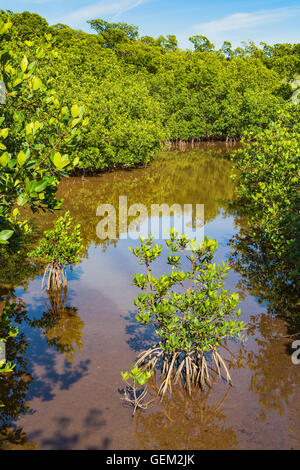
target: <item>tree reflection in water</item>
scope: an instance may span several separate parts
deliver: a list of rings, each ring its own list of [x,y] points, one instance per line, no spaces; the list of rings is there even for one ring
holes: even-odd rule
[[[300,284],[299,279],[295,278],[293,282],[289,281],[291,266],[269,255],[268,244],[262,233],[257,230],[254,235],[250,226],[241,228],[240,233],[230,240],[230,244],[232,251],[230,259],[230,264],[241,276],[240,287],[246,289],[250,294],[255,296],[260,303],[267,302],[268,313],[284,319],[288,325],[288,333],[293,335],[300,332],[299,298],[300,296]]]
[[[214,387],[210,388],[204,392],[199,392],[198,388],[190,397],[182,387],[179,385],[173,388],[172,396],[165,397],[162,402],[150,408],[148,412],[138,412],[135,418],[134,449],[176,449],[181,450],[200,449],[235,449],[237,445],[237,440],[235,430],[230,426],[226,426],[227,417],[222,410],[222,406],[230,392],[231,387],[229,386],[221,400],[216,404],[211,404],[209,398]]]
[[[36,447],[35,443],[27,441],[26,433],[14,424],[22,415],[32,412],[27,397],[34,379],[31,370],[32,366],[26,354],[29,341],[23,332],[19,331],[17,336],[8,340],[6,346],[6,355],[8,360],[15,364],[14,372],[6,374],[0,382],[0,401],[4,406],[0,408],[0,449],[32,449]],[[14,300],[8,311],[8,318],[16,325],[27,324],[34,328],[42,330],[48,344],[65,355],[66,360],[71,363],[76,349],[82,349],[82,332],[84,324],[80,317],[76,307],[69,306],[67,299],[67,288],[59,291],[47,293],[47,300],[43,297],[46,310],[43,313],[40,319],[30,319],[24,302],[11,296]],[[0,332],[2,334],[5,338],[5,332]]]
[[[6,345],[6,359],[16,365],[14,371],[1,377],[0,384],[0,401],[4,406],[0,408],[0,449],[7,448],[15,448],[15,446],[23,448],[27,442],[26,434],[19,428],[12,424],[22,415],[31,411],[27,398],[28,391],[33,380],[33,376],[30,372],[30,364],[26,356],[26,352],[29,342],[23,333],[19,332],[17,336],[8,338]],[[26,307],[21,299],[15,299],[6,310],[7,317],[16,325],[22,323],[27,316],[27,312]],[[0,330],[0,337],[6,337],[6,332]],[[0,328],[3,329],[3,323],[0,323]]]
[[[170,206],[176,203],[184,207],[184,204],[205,204],[205,222],[213,221],[223,211],[227,214],[227,201],[234,199],[234,186],[230,179],[232,164],[225,156],[230,154],[231,150],[221,143],[195,150],[184,154],[176,151],[162,154],[160,158],[149,167],[126,171],[119,171],[88,178],[68,178],[61,183],[58,193],[58,198],[63,197],[63,210],[69,210],[76,223],[81,223],[81,231],[86,257],[90,244],[101,245],[104,252],[109,245],[117,246],[118,240],[102,240],[98,238],[96,228],[100,218],[96,216],[96,209],[101,204],[112,204],[118,215],[119,207],[119,195],[126,195],[128,199],[128,206],[137,203],[143,203],[147,208],[149,216],[151,212],[151,205],[164,203]],[[53,226],[56,215],[38,213],[33,215],[24,211],[26,216],[39,231],[46,230]],[[119,239],[119,229],[117,216],[117,236]],[[134,217],[128,217],[128,224]]]
[[[294,340],[299,338],[300,327],[299,304],[299,284],[290,282],[287,275],[290,267],[269,255],[268,245],[262,233],[257,230],[254,236],[250,226],[241,229],[239,234],[234,237],[230,243],[232,250],[230,263],[241,276],[240,286],[256,297],[260,302],[267,305],[267,314],[252,315],[248,324],[248,335],[254,336],[257,347],[255,351],[244,351],[242,361],[245,365],[252,372],[250,388],[258,397],[261,408],[260,419],[266,420],[267,412],[274,410],[283,415],[292,399],[300,380],[300,367],[293,364],[291,358],[292,350],[291,345]]]
[[[249,393],[255,393],[261,406],[259,417],[263,422],[272,410],[282,414],[294,410],[291,404],[300,380],[300,367],[291,363],[291,344],[300,330],[299,301],[299,284],[287,282],[286,272],[290,269],[268,255],[268,244],[257,230],[255,238],[243,221],[235,219],[241,231],[231,242],[231,264],[241,276],[240,287],[266,305],[268,313],[250,317],[248,334],[253,338],[255,346],[236,347],[240,354],[239,360],[230,362],[230,368],[247,368],[249,372]],[[104,251],[109,244],[118,245],[116,240],[102,242],[97,238],[95,228],[97,224],[96,206],[104,202],[118,206],[119,194],[131,194],[127,203],[142,202],[149,208],[151,203],[198,202],[205,203],[206,222],[213,220],[221,209],[230,214],[225,203],[220,204],[220,200],[232,200],[234,191],[233,185],[228,183],[231,164],[228,160],[216,159],[213,151],[211,156],[197,154],[178,158],[167,157],[163,165],[159,161],[150,168],[128,172],[118,172],[84,180],[72,178],[62,184],[60,191],[65,198],[64,208],[69,209],[76,220],[82,224],[86,249],[92,243],[101,244]],[[216,396],[216,387],[207,390],[208,394],[195,393],[190,397],[177,386],[170,398],[150,407],[146,412],[137,414],[135,421],[135,448],[153,449],[157,448],[168,449],[173,447],[185,449],[234,449],[238,444],[234,426],[227,424],[233,420],[225,414],[222,401],[216,405],[212,404]],[[0,383],[0,399],[6,406],[0,409],[0,448],[33,448],[35,444],[27,441],[25,432],[12,424],[22,415],[31,411],[26,399],[33,379],[27,357],[28,340],[21,329],[18,335],[7,344],[8,359],[17,365],[15,371]],[[81,349],[83,324],[76,307],[69,306],[64,291],[44,298],[45,306],[38,318],[30,319],[24,304],[19,300],[10,315],[15,324],[27,324],[42,331],[48,344],[64,355],[68,361],[72,361],[76,348]],[[21,285],[26,289],[28,282],[39,274],[32,265],[28,264],[24,251],[20,256],[0,258],[0,301],[11,297],[14,288]],[[126,333],[131,337],[127,344],[138,353],[145,339],[151,340],[151,331],[147,332],[147,338],[127,319]],[[51,217],[37,215],[32,217],[41,232],[52,224]],[[191,184],[186,185],[186,179],[190,178]],[[249,413],[257,412],[249,407]],[[74,198],[74,191],[79,195]]]
[[[47,300],[45,297],[44,293],[42,292],[43,299],[46,310],[39,319],[30,320],[29,322],[30,326],[41,330],[46,338],[47,344],[56,348],[56,350],[64,354],[66,359],[71,364],[76,348],[80,350],[82,349],[82,336],[84,323],[80,317],[77,308],[72,306],[68,305],[67,294],[67,288],[63,288],[55,291],[47,291]]]
[[[265,314],[252,316],[249,330],[249,334],[256,336],[255,340],[258,350],[249,352],[246,358],[247,366],[252,373],[250,385],[250,390],[254,392],[258,397],[261,410],[259,417],[261,420],[266,421],[268,411],[275,411],[282,415],[284,415],[300,382],[300,372],[299,367],[293,364],[291,358],[290,337],[286,337],[287,333],[287,328],[285,323],[281,319]]]

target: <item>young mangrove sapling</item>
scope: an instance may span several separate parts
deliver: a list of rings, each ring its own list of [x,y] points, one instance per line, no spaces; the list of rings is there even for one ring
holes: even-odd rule
[[[80,234],[80,224],[72,226],[72,220],[68,210],[64,216],[59,218],[56,222],[54,228],[44,232],[44,236],[41,240],[39,246],[28,254],[29,257],[40,260],[47,263],[42,281],[42,290],[43,288],[45,279],[48,274],[46,290],[56,290],[67,286],[66,265],[72,266],[80,261],[80,254],[83,248],[82,241]]]
[[[153,372],[158,363],[162,360],[161,384],[158,393],[161,397],[171,388],[171,383],[177,383],[181,378],[190,395],[193,386],[204,388],[206,383],[210,385],[209,361],[215,365],[216,372],[221,376],[221,369],[225,371],[228,382],[231,383],[231,378],[227,367],[217,348],[229,337],[233,337],[246,328],[244,323],[237,320],[241,313],[236,308],[239,302],[239,295],[224,289],[224,281],[230,268],[224,261],[221,265],[213,263],[214,253],[218,246],[216,241],[205,237],[203,242],[197,244],[194,240],[189,240],[183,233],[180,237],[173,228],[166,243],[169,250],[167,261],[171,271],[158,277],[153,276],[151,265],[162,253],[162,245],[154,245],[152,238],[146,240],[141,237],[141,246],[133,250],[133,254],[138,258],[140,264],[145,265],[145,273],[134,275],[133,284],[142,290],[134,302],[137,308],[137,321],[143,325],[152,324],[158,336],[157,344],[140,354],[135,365],[145,371]]]

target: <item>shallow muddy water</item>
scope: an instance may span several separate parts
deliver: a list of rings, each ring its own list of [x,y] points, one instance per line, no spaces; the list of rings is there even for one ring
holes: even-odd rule
[[[229,386],[223,378],[217,378],[212,388],[188,396],[179,386],[174,388],[172,396],[131,417],[131,411],[121,399],[123,386],[119,372],[128,369],[138,353],[151,344],[153,332],[136,324],[133,301],[138,291],[131,285],[133,275],[142,269],[127,248],[137,246],[138,241],[122,239],[104,243],[97,237],[96,228],[99,221],[95,211],[100,204],[107,203],[118,207],[119,196],[127,196],[128,204],[143,203],[150,209],[151,204],[204,204],[205,216],[204,233],[220,242],[216,261],[231,260],[231,250],[227,243],[245,223],[228,204],[234,197],[234,189],[230,179],[231,163],[226,156],[229,152],[224,145],[207,145],[202,148],[184,153],[174,152],[163,154],[161,159],[147,168],[130,171],[120,171],[95,177],[71,178],[61,184],[59,194],[64,200],[63,209],[69,209],[76,222],[81,223],[85,252],[81,263],[68,273],[69,284],[65,306],[59,305],[58,299],[50,299],[56,310],[55,316],[46,310],[50,300],[41,296],[41,276],[30,273],[14,290],[15,300],[22,303],[16,319],[19,329],[17,348],[11,352],[11,359],[17,363],[16,379],[5,385],[0,384],[0,391],[7,408],[1,408],[2,424],[0,435],[4,448],[19,449],[287,449],[300,449],[300,365],[293,364],[291,357],[291,340],[289,325],[269,312],[268,305],[249,293],[238,270],[231,270],[225,286],[241,293],[242,319],[248,323],[247,340],[228,342],[227,346],[234,355],[226,354],[234,386]],[[31,218],[39,232],[50,227],[55,217],[41,214]],[[157,269],[160,273],[166,267],[159,263]]]

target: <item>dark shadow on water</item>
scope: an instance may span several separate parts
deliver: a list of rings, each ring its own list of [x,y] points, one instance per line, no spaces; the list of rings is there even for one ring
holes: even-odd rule
[[[102,418],[102,411],[97,409],[90,409],[81,424],[79,428],[76,425],[76,429],[80,429],[80,432],[74,432],[73,427],[72,419],[62,416],[55,419],[55,421],[57,428],[53,434],[53,436],[49,438],[45,438],[41,440],[41,448],[46,448],[52,450],[69,450],[74,449],[75,446],[81,448],[80,443],[81,439],[89,438],[93,434],[97,432],[106,425],[106,421]],[[109,437],[99,439],[99,444],[92,448],[99,450],[106,449],[109,445],[110,441]]]
[[[50,437],[43,437],[48,428],[45,426],[41,429],[35,431],[31,433],[26,434],[21,427],[16,428],[12,427],[7,427],[0,430],[0,450],[29,450],[33,449],[64,450],[73,450],[74,448],[86,450],[104,450],[109,447],[111,440],[109,436],[99,438],[97,444],[85,446],[84,441],[87,440],[97,441],[98,439],[93,438],[93,434],[97,437],[97,433],[107,424],[102,415],[102,410],[91,408],[87,413],[79,426],[73,422],[74,420],[66,416],[61,416],[52,420],[55,424],[55,428]],[[36,441],[39,441],[39,446]]]
[[[153,325],[142,325],[138,323],[135,317],[137,314],[137,310],[133,311],[129,311],[127,315],[121,316],[126,322],[125,333],[130,336],[126,341],[130,348],[137,353],[139,353],[149,348],[154,345],[158,341],[158,337],[156,333]]]
[[[40,378],[36,376],[29,391],[27,398],[30,400],[37,397],[43,401],[51,401],[55,396],[54,387],[59,387],[59,390],[68,390],[75,383],[79,381],[88,374],[88,367],[90,363],[90,360],[82,361],[75,366],[69,364],[66,360],[61,373],[58,373],[55,368],[56,364],[53,356],[52,355],[53,363],[46,363],[46,358],[50,360],[51,356],[45,354],[43,363],[45,371]]]

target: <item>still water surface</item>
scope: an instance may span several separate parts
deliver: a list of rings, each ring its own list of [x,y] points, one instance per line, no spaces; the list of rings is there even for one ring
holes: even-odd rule
[[[15,289],[14,296],[22,300],[25,313],[20,319],[18,381],[13,382],[11,396],[6,411],[2,411],[2,437],[5,448],[73,449],[300,449],[300,396],[299,392],[300,366],[292,364],[289,346],[292,340],[287,336],[288,324],[268,313],[268,305],[260,303],[247,290],[239,273],[232,268],[226,286],[241,293],[242,319],[248,323],[247,342],[232,341],[227,345],[235,356],[227,355],[233,387],[218,377],[213,387],[205,392],[198,392],[189,397],[178,387],[169,398],[132,418],[131,412],[120,399],[122,386],[120,371],[127,370],[139,352],[151,344],[152,331],[136,325],[133,301],[138,292],[131,284],[133,274],[141,269],[127,247],[138,245],[134,240],[118,240],[105,244],[97,238],[96,227],[99,219],[96,215],[96,207],[103,202],[118,205],[119,195],[127,195],[129,204],[142,203],[149,207],[153,203],[205,204],[205,235],[216,238],[219,243],[216,261],[231,260],[231,252],[228,243],[246,222],[229,207],[234,197],[234,189],[230,179],[231,163],[226,156],[231,151],[222,145],[203,145],[203,148],[183,153],[172,151],[147,168],[130,171],[120,171],[95,177],[71,178],[63,182],[58,191],[64,199],[63,209],[69,209],[76,222],[81,223],[85,249],[82,261],[69,275],[69,287],[64,306],[55,299],[50,299],[57,314],[48,313],[49,299],[43,299],[41,293],[41,276],[34,277]],[[54,219],[48,215],[35,215],[32,220],[39,232],[50,227]],[[157,270],[165,269],[161,263]]]

